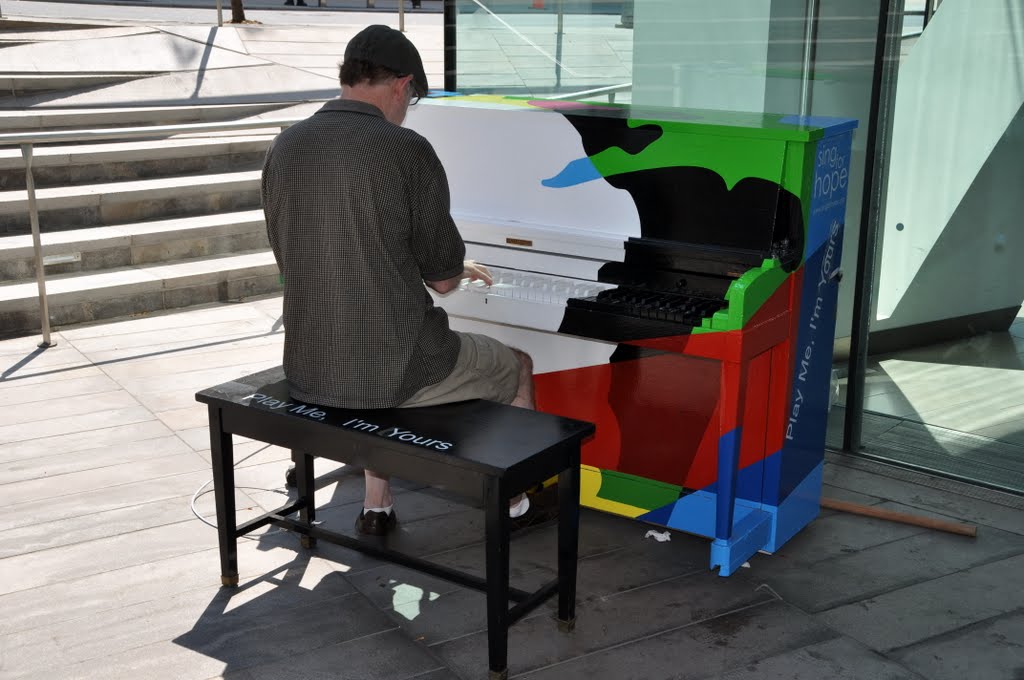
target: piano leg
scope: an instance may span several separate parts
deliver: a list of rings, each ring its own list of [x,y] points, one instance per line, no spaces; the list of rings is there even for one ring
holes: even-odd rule
[[[733,521],[737,481],[739,471],[742,427],[741,422],[745,392],[746,376],[745,363],[724,361],[721,364],[721,390],[719,422],[718,484],[715,540],[727,540],[731,537]]]
[[[721,390],[719,420],[718,474],[716,500],[715,535],[711,550],[711,568],[719,567],[719,576],[729,576],[761,548],[767,544],[771,530],[771,514],[758,510],[751,510],[735,522],[737,488],[740,471],[740,460],[747,367],[746,361],[735,362],[723,361],[721,365]]]

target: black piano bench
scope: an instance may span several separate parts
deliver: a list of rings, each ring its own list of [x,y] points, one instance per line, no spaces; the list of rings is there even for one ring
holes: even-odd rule
[[[594,432],[593,424],[481,400],[411,409],[349,410],[308,404],[291,399],[282,368],[278,367],[201,391],[195,399],[208,405],[213,475],[223,586],[238,586],[237,539],[258,528],[273,524],[299,533],[304,547],[310,548],[322,540],[436,576],[486,593],[490,679],[507,678],[507,628],[557,593],[559,627],[568,633],[574,626],[579,513],[580,448],[582,440]],[[486,578],[460,572],[387,548],[387,537],[362,540],[330,531],[315,523],[313,457],[326,458],[443,489],[482,503],[485,514]],[[510,519],[508,515],[508,500],[558,474],[559,509],[556,578],[532,594],[509,586]],[[284,506],[240,525],[236,524],[232,435],[240,435],[293,450],[298,497]]]

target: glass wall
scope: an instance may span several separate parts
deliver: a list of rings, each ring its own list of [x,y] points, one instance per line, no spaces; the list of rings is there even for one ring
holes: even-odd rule
[[[483,0],[451,0],[456,12],[456,79],[458,91],[466,94],[481,93],[524,94],[532,96],[547,96],[587,91],[600,88],[623,92],[628,99],[632,78],[633,36],[627,11],[631,0]]]
[[[1024,321],[1019,312],[1024,295],[1024,224],[1024,5],[1018,0],[943,0],[928,21],[909,25],[901,53],[891,125],[891,143],[885,154],[888,178],[878,236],[879,248],[865,390],[863,444],[868,454],[996,487],[1024,493]]]

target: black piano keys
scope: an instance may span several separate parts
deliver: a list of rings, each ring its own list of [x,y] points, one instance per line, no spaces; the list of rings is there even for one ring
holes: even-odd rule
[[[642,319],[670,322],[690,327],[700,326],[703,319],[726,307],[727,303],[724,299],[716,299],[697,296],[672,293],[640,288],[620,287],[600,292],[597,296],[582,298],[570,298],[567,302],[569,307]]]

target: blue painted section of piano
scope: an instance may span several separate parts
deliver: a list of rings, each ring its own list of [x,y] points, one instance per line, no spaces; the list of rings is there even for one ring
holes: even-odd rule
[[[833,277],[841,262],[852,131],[819,140],[816,155],[816,168],[807,234],[804,272],[789,405],[781,455],[766,464],[763,502],[775,505],[781,504],[823,460],[829,405],[829,395],[838,287]]]
[[[602,175],[590,158],[586,157],[572,161],[558,174],[550,178],[540,181],[543,186],[551,188],[564,188],[581,184],[591,181],[602,179]]]
[[[819,462],[779,506],[737,498],[735,502],[732,529],[727,538],[717,538],[712,541],[710,568],[718,567],[720,576],[728,576],[759,551],[774,552],[818,516],[822,481],[823,462]],[[672,503],[642,515],[638,519],[689,533],[710,537],[716,535],[717,508],[718,496],[716,484],[689,494]],[[766,467],[778,469],[781,451],[765,460]],[[749,466],[740,472],[752,476],[754,466]]]

